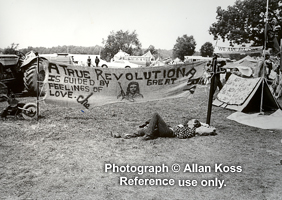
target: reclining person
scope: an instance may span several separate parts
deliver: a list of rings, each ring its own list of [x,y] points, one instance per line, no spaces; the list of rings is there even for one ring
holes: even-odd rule
[[[166,124],[166,123],[161,117],[158,113],[154,113],[151,119],[148,121],[143,125],[139,127],[140,129],[135,133],[131,134],[127,134],[123,137],[126,139],[134,137],[144,137],[141,139],[146,140],[148,140],[155,139],[159,137],[176,137],[180,139],[184,139],[193,137],[197,135],[216,135],[216,129],[213,127],[211,127],[207,124],[202,123],[195,119],[189,120],[191,121],[186,120],[183,124],[180,124],[174,127],[172,127]]]

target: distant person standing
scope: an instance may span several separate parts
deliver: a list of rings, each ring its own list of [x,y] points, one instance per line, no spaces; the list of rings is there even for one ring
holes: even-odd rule
[[[96,56],[95,61],[96,67],[98,67],[100,61],[98,57],[99,56]]]
[[[90,56],[88,56],[87,63],[88,67],[91,67],[91,60]]]
[[[212,76],[214,76],[214,85],[213,92],[214,94],[217,88],[219,89],[219,91],[222,89],[223,85],[220,79],[220,74],[219,72],[221,71],[221,67],[222,67],[227,64],[226,63],[225,61],[220,61],[216,64],[218,65],[214,67],[216,67],[216,74]]]
[[[269,76],[271,72],[272,68],[272,61],[270,59],[270,53],[268,52],[266,52],[264,58],[259,62],[258,66],[255,70],[254,75],[256,77],[262,77],[266,76],[267,79],[269,79]]]

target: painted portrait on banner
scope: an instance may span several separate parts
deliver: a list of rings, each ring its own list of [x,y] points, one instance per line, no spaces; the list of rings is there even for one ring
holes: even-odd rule
[[[121,96],[121,100],[125,100],[124,99],[129,101],[132,102],[136,101],[136,99],[143,98],[143,96],[140,92],[140,87],[138,82],[134,81],[131,82],[130,81],[127,87],[126,91],[125,93],[122,87],[120,82],[117,83],[120,85],[120,89],[121,89],[120,93],[117,98],[120,98]]]

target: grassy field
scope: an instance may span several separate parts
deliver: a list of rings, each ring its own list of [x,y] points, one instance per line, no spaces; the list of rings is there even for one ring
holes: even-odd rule
[[[208,97],[205,87],[199,87],[191,97],[187,99],[182,98],[134,104],[114,104],[93,108],[83,113],[79,110],[51,105],[41,105],[40,121],[17,120],[10,118],[5,121],[0,121],[0,199],[108,199],[149,199],[153,200],[174,199],[238,199],[273,200],[282,198],[282,166],[280,162],[282,158],[281,142],[282,130],[266,130],[245,126],[225,118],[234,112],[216,107],[212,108],[211,124],[217,128],[217,136],[209,136],[195,137],[190,139],[162,138],[143,142],[140,138],[125,139],[112,137],[110,132],[123,134],[135,132],[136,128],[151,116],[153,112],[158,112],[168,124],[175,125],[180,123],[187,119],[196,118],[203,122],[206,121]],[[120,172],[109,171],[105,172],[105,166],[115,165],[146,166],[164,167],[161,173],[150,171],[139,173],[132,171],[123,171],[124,167],[120,167]],[[135,184],[136,177],[143,180],[148,179],[161,179],[163,184],[167,178],[175,183],[171,185],[145,185],[138,181],[135,185],[121,185],[120,178],[134,179],[127,184]],[[211,171],[184,170],[193,164],[210,167]],[[180,172],[173,172],[171,167],[175,164],[179,164]],[[19,98],[23,102],[31,102],[36,98]],[[6,102],[0,102],[0,110],[6,106]],[[214,167],[221,164],[222,171]]]

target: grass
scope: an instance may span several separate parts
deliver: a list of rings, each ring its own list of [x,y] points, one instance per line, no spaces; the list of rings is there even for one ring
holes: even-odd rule
[[[199,87],[191,98],[186,99],[182,98],[134,104],[111,104],[100,107],[93,108],[83,113],[79,110],[46,104],[41,104],[41,116],[39,121],[16,120],[11,118],[5,121],[0,121],[0,199],[152,199],[248,199],[281,199],[282,193],[282,166],[280,162],[282,158],[281,142],[282,130],[265,130],[246,126],[226,119],[233,111],[212,107],[211,125],[217,128],[217,136],[194,137],[189,139],[161,138],[149,141],[143,141],[138,138],[127,139],[111,137],[111,132],[122,134],[134,132],[138,126],[150,118],[153,112],[157,112],[171,125],[179,124],[186,119],[196,118],[203,122],[206,121],[208,96],[204,88]],[[159,166],[163,164],[169,167],[169,171],[157,174],[148,172],[141,175],[133,172],[105,172],[105,165],[110,163],[120,165],[128,165],[142,166],[147,165]],[[173,179],[176,184],[172,186],[124,186],[119,184],[120,177],[148,179]],[[184,167],[192,163],[211,166],[211,172],[201,173],[183,172]],[[242,172],[215,172],[214,164],[242,167]],[[202,180],[210,180],[210,182],[217,180],[224,180],[225,186],[219,189],[218,185],[201,187]],[[197,180],[197,186],[178,186],[181,180]],[[180,164],[182,170],[177,173],[172,172],[170,168],[174,163]],[[36,99],[27,97],[19,99],[23,102],[30,102]],[[6,102],[0,102],[1,110],[6,106]]]

